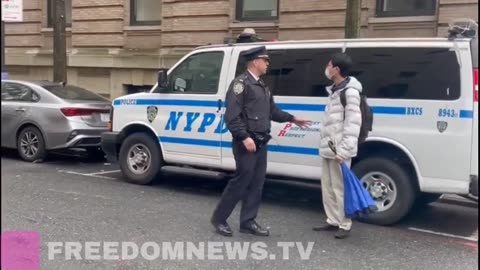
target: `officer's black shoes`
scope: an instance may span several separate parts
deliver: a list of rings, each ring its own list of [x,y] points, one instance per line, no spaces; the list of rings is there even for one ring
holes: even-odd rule
[[[316,227],[313,227],[313,230],[316,231],[329,231],[338,230],[338,227],[333,225],[331,225],[327,223]]]
[[[269,230],[263,228],[254,221],[250,221],[250,222],[241,225],[239,230],[241,233],[252,234],[258,236],[269,236]]]
[[[350,230],[345,230],[340,228],[335,234],[335,238],[340,239],[344,239],[348,237],[350,233]]]
[[[216,233],[220,234],[220,235],[228,237],[232,237],[233,236],[233,232],[227,222],[221,222],[219,223],[214,221],[214,219],[211,219],[211,224],[215,227]]]

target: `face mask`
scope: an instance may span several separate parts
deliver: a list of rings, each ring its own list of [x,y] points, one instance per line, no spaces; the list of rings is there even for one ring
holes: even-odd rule
[[[333,76],[330,74],[328,67],[325,69],[325,76],[330,80],[331,80]]]

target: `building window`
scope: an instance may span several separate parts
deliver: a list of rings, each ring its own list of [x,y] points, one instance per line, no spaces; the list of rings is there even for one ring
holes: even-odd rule
[[[435,15],[436,11],[437,1],[435,0],[381,0],[377,0],[377,16],[382,17],[408,16],[430,16]]]
[[[131,3],[131,25],[161,25],[162,12],[161,8],[162,4],[160,0],[131,0],[130,5]]]
[[[143,85],[139,86],[135,85],[127,85],[127,94],[143,93],[148,92],[152,89],[153,86],[151,85]]]
[[[72,0],[65,0],[65,5],[66,11],[65,15],[66,21],[66,25],[67,27],[71,27],[72,25]],[[51,28],[53,27],[54,21],[54,1],[57,1],[55,0],[48,0],[48,27]]]
[[[240,21],[263,21],[274,20],[278,19],[279,0],[261,0],[263,1],[255,0],[237,0],[236,18]]]

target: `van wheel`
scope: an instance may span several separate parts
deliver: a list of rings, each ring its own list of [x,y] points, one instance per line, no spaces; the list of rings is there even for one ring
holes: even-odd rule
[[[159,143],[145,133],[133,133],[127,137],[121,146],[119,156],[119,162],[122,173],[126,176],[128,182],[136,184],[145,185],[151,184],[160,173],[160,169],[164,164],[163,158],[160,150]]]
[[[357,175],[376,203],[378,208],[377,212],[364,217],[358,218],[362,221],[369,223],[381,225],[391,225],[399,221],[406,216],[412,207],[416,197],[416,190],[412,180],[409,178],[409,174],[403,167],[388,159],[380,158],[372,158],[361,161],[352,168],[356,175]]]
[[[46,158],[47,154],[45,147],[45,142],[42,134],[38,128],[31,126],[29,126],[20,131],[17,138],[17,150],[21,158],[26,161],[31,162],[38,161],[42,161]]]

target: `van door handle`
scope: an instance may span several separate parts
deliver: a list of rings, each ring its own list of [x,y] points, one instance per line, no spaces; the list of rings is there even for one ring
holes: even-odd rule
[[[23,108],[19,107],[21,108],[16,108],[16,111],[19,112],[25,112],[26,110],[27,109]]]
[[[221,111],[222,107],[222,100],[220,99],[218,99],[218,104],[216,105],[218,105],[217,109],[217,113],[219,113]]]

